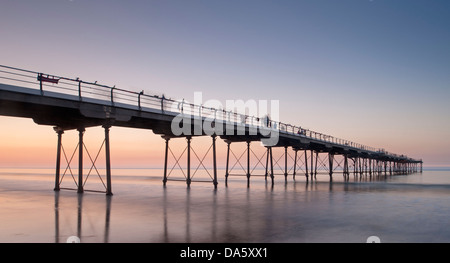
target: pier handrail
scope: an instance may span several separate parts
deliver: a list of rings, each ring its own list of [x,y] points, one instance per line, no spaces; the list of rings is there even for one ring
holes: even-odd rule
[[[115,86],[105,85],[94,82],[90,82],[84,81],[78,78],[70,78],[39,72],[28,70],[2,65],[0,65],[0,78],[9,84],[18,82],[34,89],[38,88],[43,96],[47,90],[63,94],[77,96],[80,101],[86,98],[93,98],[107,101],[113,106],[119,103],[137,107],[138,110],[143,111],[147,108],[160,110],[163,113],[169,110],[177,109],[179,113],[186,114],[198,117],[210,117],[214,116],[213,119],[228,122],[232,122],[238,125],[246,125],[249,127],[269,127],[283,133],[295,136],[313,139],[337,145],[349,147],[358,150],[368,151],[374,154],[383,154],[407,159],[409,157],[388,152],[383,149],[379,149],[347,140],[328,135],[298,126],[285,123],[279,121],[269,120],[267,124],[263,116],[258,117],[242,114],[234,111],[230,111],[197,105],[181,100],[176,100],[162,96],[151,94],[145,94],[144,91],[137,92],[118,88]]]

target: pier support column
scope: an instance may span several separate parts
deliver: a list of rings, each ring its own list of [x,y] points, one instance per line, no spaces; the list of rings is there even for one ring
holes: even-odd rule
[[[311,171],[310,176],[311,174],[311,180],[313,180],[314,172],[313,165],[314,167],[314,161],[313,163],[314,159],[314,155],[313,157],[314,152],[315,151],[311,150]],[[316,162],[317,160],[317,155],[316,157]]]
[[[294,164],[293,175],[293,179],[295,182],[296,171],[297,165],[297,161],[298,149],[294,149]]]
[[[63,129],[58,127],[54,127],[55,132],[58,134],[57,151],[56,165],[55,180],[55,186],[54,191],[60,191],[60,171],[61,157],[62,139],[62,135],[64,132],[64,130]]]
[[[167,180],[167,170],[168,158],[169,142],[170,138],[165,136],[163,136],[163,139],[165,139],[165,152],[164,167],[163,182],[163,186],[166,186]]]
[[[188,188],[190,188],[191,183],[190,166],[190,161],[191,143],[191,139],[192,139],[189,135],[187,138],[186,136],[187,144],[187,176],[186,183]]]
[[[247,179],[247,187],[250,187],[250,147],[251,141],[247,141],[247,175],[246,173]]]
[[[343,175],[344,179],[347,179],[347,177],[349,174],[348,159],[348,158],[347,154],[344,154],[344,162]]]
[[[332,181],[333,169],[334,159],[334,155],[333,153],[329,153],[328,155],[329,163],[329,171],[330,181]]]
[[[216,151],[216,135],[213,135],[212,137],[213,155],[213,176],[214,176],[213,180],[214,188],[217,189],[218,182],[217,177],[217,168]]]
[[[265,174],[265,181],[267,181],[268,172],[269,164],[269,155],[270,155],[269,151],[269,147],[266,147],[266,159]]]
[[[227,144],[227,153],[226,164],[225,181],[225,186],[227,186],[229,173],[229,167],[230,151],[230,146],[231,142],[227,140],[225,141]]]
[[[364,158],[364,164],[365,176],[367,176],[368,172],[368,159],[366,158]]]
[[[83,152],[84,148],[83,137],[85,130],[85,128],[80,128],[78,129],[79,135],[79,148],[78,146],[79,154],[78,177],[78,188],[77,193],[82,193],[84,192],[83,185]]]
[[[285,162],[285,170],[284,172],[285,182],[287,182],[288,171],[287,168],[288,170],[287,163],[287,156],[288,152],[287,151],[288,147],[287,146],[283,147],[285,148],[285,154],[284,152]]]
[[[387,161],[384,161],[384,169],[385,177],[387,177]]]
[[[269,147],[270,151],[270,157],[271,173],[271,181],[273,187],[274,184],[274,173],[273,158],[272,147]]]
[[[361,157],[359,157],[358,160],[359,164],[359,168],[360,178],[362,178],[363,172],[363,162]]]
[[[105,149],[106,169],[106,181],[107,185],[106,190],[106,195],[113,195],[112,193],[111,174],[111,170],[110,151],[110,144],[109,133],[111,125],[107,124],[108,125],[103,125],[103,127],[105,130]]]
[[[308,168],[307,152],[307,150],[304,151],[305,159],[305,175],[308,182],[309,177]],[[312,167],[311,168],[312,170]]]
[[[314,179],[317,180],[318,163],[319,156],[319,153],[320,152],[316,151],[315,167],[314,175]]]

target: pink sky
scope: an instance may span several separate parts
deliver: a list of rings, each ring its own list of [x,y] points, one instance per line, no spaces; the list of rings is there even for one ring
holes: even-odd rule
[[[262,1],[100,1],[6,1],[0,10],[0,23],[5,26],[0,29],[3,41],[0,64],[113,85],[125,89],[159,94],[163,93],[172,98],[193,100],[194,92],[201,91],[205,100],[250,99],[279,100],[281,121],[415,158],[422,158],[427,166],[450,166],[450,88],[450,38],[448,33],[449,1],[435,1],[433,5],[425,1],[286,1],[282,3]],[[56,134],[51,127],[38,126],[30,120],[0,117],[0,166],[54,166],[56,150]],[[164,141],[150,131],[116,128],[111,128],[112,166],[162,166]],[[102,128],[94,128],[86,131],[86,138],[95,153],[102,140]],[[69,149],[76,144],[76,132],[68,132],[64,137],[64,145]],[[225,157],[225,144],[220,141],[220,159]],[[175,147],[185,147],[180,141]]]

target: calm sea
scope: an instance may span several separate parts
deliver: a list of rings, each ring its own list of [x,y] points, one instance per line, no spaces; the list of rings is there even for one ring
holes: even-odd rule
[[[286,185],[283,176],[277,176],[274,188],[261,177],[251,177],[251,187],[247,188],[246,177],[231,177],[226,188],[223,179],[223,172],[219,171],[220,178],[218,190],[214,190],[212,183],[193,182],[189,190],[184,182],[170,181],[164,189],[161,181],[162,169],[113,169],[113,197],[91,191],[81,195],[71,190],[54,191],[54,169],[0,169],[0,242],[66,242],[70,236],[77,236],[84,242],[356,242],[365,242],[369,236],[378,236],[382,242],[450,242],[450,170],[427,170],[422,173],[404,176],[370,177],[351,176],[346,183],[338,173],[331,184],[327,175],[317,175],[317,181],[307,183],[303,176],[298,175],[295,183],[290,176]],[[91,173],[84,189],[102,190],[102,183],[96,173]],[[75,188],[74,180],[70,173],[65,175],[62,187]]]

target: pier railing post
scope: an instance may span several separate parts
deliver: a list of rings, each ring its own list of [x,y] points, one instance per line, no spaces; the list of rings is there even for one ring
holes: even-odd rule
[[[40,88],[40,94],[43,95],[43,90],[42,75],[44,74],[40,73],[39,72],[38,77]]]

